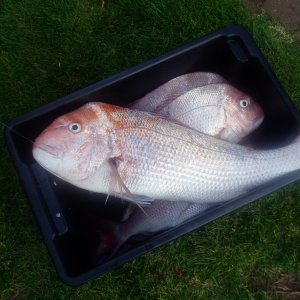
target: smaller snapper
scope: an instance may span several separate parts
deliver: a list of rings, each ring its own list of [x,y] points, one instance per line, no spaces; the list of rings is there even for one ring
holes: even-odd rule
[[[128,219],[124,222],[118,222],[101,219],[95,219],[93,222],[100,239],[100,244],[97,250],[97,260],[102,259],[105,255],[107,260],[110,257],[127,241],[132,237],[141,234],[145,236],[154,234],[154,233],[172,228],[201,213],[202,213],[212,206],[208,204],[204,204],[185,202],[172,202],[159,200],[155,200],[150,206],[145,207],[143,211],[136,206]]]
[[[207,85],[219,83],[227,83],[227,81],[221,76],[215,73],[205,72],[195,72],[186,74],[176,77],[161,85],[141,98],[132,103],[129,107],[134,109],[156,113],[160,111],[166,104],[171,102],[180,96],[193,89],[196,88]]]
[[[204,133],[233,143],[237,143],[243,138],[256,129],[262,123],[264,116],[261,107],[250,97],[228,84],[211,84],[197,88],[191,90],[162,107],[158,114],[167,118],[175,120],[185,125]]]
[[[252,98],[228,84],[224,83],[224,79],[218,75],[213,73],[203,73],[193,73],[180,76],[166,83],[130,105],[130,108],[154,113],[166,118],[204,133],[230,142],[237,143],[243,138],[256,129],[262,123],[264,116],[262,109]]]

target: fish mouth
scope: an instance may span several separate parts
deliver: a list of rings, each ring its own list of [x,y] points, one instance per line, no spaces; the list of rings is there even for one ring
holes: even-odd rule
[[[59,156],[59,152],[57,148],[53,146],[42,143],[35,143],[34,145],[34,149],[39,149],[46,152],[52,156],[57,157]]]
[[[255,129],[259,127],[263,121],[264,120],[264,116],[262,116],[264,115],[260,116],[254,121],[253,128],[255,128]]]

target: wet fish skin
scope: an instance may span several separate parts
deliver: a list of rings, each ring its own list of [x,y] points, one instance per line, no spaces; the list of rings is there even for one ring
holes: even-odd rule
[[[234,198],[263,183],[300,168],[298,153],[299,147],[299,139],[290,145],[279,149],[264,151],[251,150],[246,147],[229,143],[176,124],[145,112],[141,112],[107,104],[97,102],[87,104],[80,108],[59,118],[42,133],[37,139],[33,149],[33,155],[37,161],[49,171],[76,186],[95,192],[108,193],[111,187],[110,183],[117,173],[120,179],[132,194],[144,196],[156,199],[172,201],[186,201],[202,203],[216,203]],[[80,124],[81,130],[75,133],[70,131],[70,126],[75,123]],[[115,170],[111,170],[110,160],[114,160]],[[120,191],[119,197],[124,197]]]
[[[202,87],[193,89],[173,101],[161,110],[158,114],[177,121],[201,132],[210,135],[226,140],[233,143],[237,143],[243,138],[253,131],[262,123],[264,116],[262,109],[252,98],[231,86],[227,84],[211,84]]]
[[[212,135],[230,142],[238,143],[242,139],[257,128],[262,122],[264,118],[264,114],[262,109],[252,98],[225,82],[225,80],[217,74],[211,73],[203,73],[199,72],[180,76],[164,84],[135,102],[129,106],[131,108],[155,113],[166,118],[177,122],[206,134]]]
[[[187,202],[173,202],[160,200],[156,200],[149,206],[144,208],[144,211],[137,207],[130,217],[126,222],[131,223],[129,227],[123,229],[122,239],[123,238],[127,239],[131,236],[142,232],[145,233],[153,233],[159,230],[165,230],[176,226],[181,223],[202,212],[209,208],[211,206],[208,204],[203,204]]]
[[[145,207],[143,212],[139,207],[135,207],[129,218],[124,222],[117,222],[109,220],[94,218],[92,222],[96,232],[100,238],[100,242],[96,252],[96,259],[97,261],[109,258],[114,255],[119,248],[131,238],[137,235],[151,236],[152,234],[172,228],[181,224],[195,216],[200,214],[207,210],[212,205],[206,204],[183,202],[175,202],[156,200],[149,206]]]
[[[156,113],[157,113],[164,107],[175,99],[187,92],[195,88],[215,83],[228,83],[221,75],[215,73],[207,72],[193,72],[191,73],[185,74],[174,78],[161,85],[147,94],[141,98],[129,105],[129,108]]]

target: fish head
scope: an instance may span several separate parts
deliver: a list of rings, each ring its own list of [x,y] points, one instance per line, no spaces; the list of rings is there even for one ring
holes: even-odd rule
[[[251,97],[243,92],[238,90],[232,86],[226,84],[224,92],[225,95],[222,107],[223,107],[224,117],[224,125],[222,131],[219,133],[218,137],[231,142],[236,143],[253,131],[262,123],[264,118],[264,114],[262,109],[260,105]]]
[[[37,137],[34,143],[32,152],[35,160],[45,169],[51,173],[67,181],[71,182],[83,180],[91,176],[106,162],[116,153],[113,148],[113,142],[111,138],[111,129],[106,114],[99,107],[100,103],[89,103],[76,110],[66,114],[58,118]]]

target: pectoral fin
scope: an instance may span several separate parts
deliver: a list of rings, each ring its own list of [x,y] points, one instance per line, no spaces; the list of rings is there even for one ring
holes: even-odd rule
[[[110,184],[108,194],[106,201],[107,201],[110,194],[112,194],[117,197],[128,200],[128,201],[132,202],[137,205],[138,205],[143,211],[142,206],[150,205],[153,200],[152,198],[146,196],[136,195],[132,194],[126,185],[121,177],[117,167],[118,163],[117,159],[109,159],[108,162],[110,169],[111,173]]]

